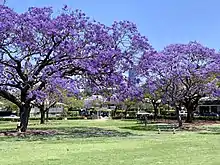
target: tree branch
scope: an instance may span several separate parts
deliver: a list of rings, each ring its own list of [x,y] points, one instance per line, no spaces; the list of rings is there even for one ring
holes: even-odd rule
[[[17,98],[8,92],[4,90],[0,90],[0,96],[1,96],[6,99],[17,105],[20,109],[21,106],[21,102],[19,102]]]

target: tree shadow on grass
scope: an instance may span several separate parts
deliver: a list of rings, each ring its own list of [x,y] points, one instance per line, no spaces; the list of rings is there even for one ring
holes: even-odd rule
[[[138,135],[128,132],[122,132],[115,130],[105,129],[97,127],[64,127],[62,128],[51,129],[49,128],[42,128],[30,129],[25,133],[18,133],[20,132],[5,130],[7,131],[1,131],[0,134],[1,139],[4,139],[4,137],[13,137],[18,138],[15,140],[45,140],[53,138],[54,139],[74,138],[86,138],[105,137],[123,137],[134,136],[138,136]]]
[[[142,124],[139,124],[132,126],[119,127],[119,128],[124,129],[139,131],[158,131],[158,129],[169,132],[172,131],[173,131],[174,127],[176,131],[178,130],[179,132],[179,129],[177,125],[173,124],[167,124],[161,123],[149,124],[149,123],[145,126],[144,124],[140,125]]]
[[[220,127],[207,127],[205,130],[207,131],[203,132],[199,132],[199,134],[208,135],[220,135]]]
[[[67,135],[72,137],[73,138],[81,138],[98,137],[125,137],[135,135],[129,132],[122,132],[115,130],[105,129],[97,127],[75,127],[73,128],[67,128],[57,129],[60,130],[58,134],[61,135]]]
[[[208,135],[220,135],[220,132],[200,132],[197,134]]]
[[[159,128],[155,125],[146,125],[146,126],[138,124],[139,125],[131,126],[120,127],[118,128],[131,130],[142,131],[157,131],[158,129]]]

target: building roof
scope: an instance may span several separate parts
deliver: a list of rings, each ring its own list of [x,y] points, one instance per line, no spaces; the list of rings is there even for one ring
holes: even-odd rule
[[[220,100],[216,100],[218,99],[214,100],[205,100],[199,101],[199,105],[220,105]]]

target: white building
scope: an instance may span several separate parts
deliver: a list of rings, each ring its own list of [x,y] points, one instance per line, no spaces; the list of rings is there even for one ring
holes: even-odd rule
[[[212,112],[220,114],[220,99],[206,97],[202,98],[199,102],[199,106],[198,104],[197,111],[201,114],[208,113]]]
[[[56,117],[61,116],[64,112],[64,105],[66,104],[60,103],[56,103],[53,107],[49,108],[49,117]],[[36,117],[40,115],[40,109],[36,107],[32,107],[34,108],[31,108],[30,115],[32,117]]]

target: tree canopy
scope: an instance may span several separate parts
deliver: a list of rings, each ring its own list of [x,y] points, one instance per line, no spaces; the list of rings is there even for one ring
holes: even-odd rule
[[[191,122],[192,118],[192,114],[198,104],[199,99],[204,96],[209,96],[213,95],[217,88],[216,83],[218,80],[215,74],[219,71],[215,70],[209,68],[213,67],[218,68],[220,64],[216,61],[216,57],[219,56],[214,49],[209,48],[204,46],[197,42],[190,42],[187,44],[173,44],[166,47],[160,52],[156,52],[152,55],[145,54],[141,59],[139,66],[140,74],[146,78],[146,83],[150,92],[156,95],[159,91],[164,94],[160,97],[164,102],[168,102],[174,106],[185,106],[188,113],[187,120]]]
[[[0,10],[1,15],[0,20],[1,24],[0,29],[0,95],[17,105],[20,109],[21,127],[21,131],[26,131],[30,109],[30,105],[33,100],[41,102],[48,97],[45,91],[50,90],[57,91],[57,86],[61,86],[69,90],[74,93],[88,85],[95,91],[102,87],[113,86],[120,88],[121,84],[124,79],[123,73],[127,71],[132,63],[132,59],[134,55],[143,53],[152,49],[146,37],[140,35],[135,24],[128,21],[113,22],[112,26],[107,26],[101,23],[92,20],[79,10],[71,11],[65,6],[60,14],[54,15],[52,8],[37,8],[35,7],[29,8],[27,12],[20,14],[5,6],[1,5]]]

